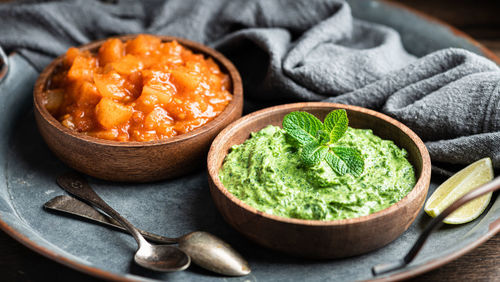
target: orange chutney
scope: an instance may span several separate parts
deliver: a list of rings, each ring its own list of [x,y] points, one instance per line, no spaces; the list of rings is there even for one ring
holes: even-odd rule
[[[50,82],[50,89],[45,92],[45,105],[48,111],[66,127],[91,136],[104,139],[122,141],[148,141],[164,139],[191,131],[207,123],[221,113],[231,100],[229,77],[220,70],[218,65],[210,58],[205,59],[202,54],[196,54],[176,42],[161,42],[160,38],[150,35],[139,35],[134,39],[123,42],[117,38],[104,41],[97,54],[71,47],[66,53],[62,70],[54,75]]]

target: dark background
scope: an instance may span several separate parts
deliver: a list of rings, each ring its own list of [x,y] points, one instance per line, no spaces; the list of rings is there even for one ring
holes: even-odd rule
[[[465,32],[491,50],[500,58],[500,1],[492,0],[402,0],[398,1],[390,0],[390,2],[398,2],[446,22]],[[0,230],[0,281],[81,281],[98,280],[94,278],[63,266],[31,251]],[[467,254],[444,266],[410,280],[411,281],[500,281],[500,233]]]

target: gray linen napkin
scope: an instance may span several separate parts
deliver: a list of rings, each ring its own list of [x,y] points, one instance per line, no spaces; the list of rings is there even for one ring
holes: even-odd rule
[[[63,53],[71,46],[114,35],[145,32],[149,33],[179,36],[211,45],[221,51],[235,63],[243,78],[247,109],[253,109],[271,104],[299,101],[329,101],[363,106],[384,112],[406,124],[424,139],[434,161],[464,165],[486,156],[491,157],[496,168],[500,168],[500,87],[500,70],[493,62],[465,50],[449,49],[438,51],[418,59],[407,53],[402,46],[399,35],[391,28],[355,19],[351,15],[350,7],[345,2],[332,0],[300,1],[276,1],[260,0],[250,1],[218,0],[204,1],[186,0],[158,1],[123,1],[113,4],[81,0],[77,1],[16,4],[0,4],[0,44],[9,51],[17,50],[40,71],[54,57]]]

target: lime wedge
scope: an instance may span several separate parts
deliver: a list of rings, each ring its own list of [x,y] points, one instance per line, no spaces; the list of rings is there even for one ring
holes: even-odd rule
[[[423,210],[431,217],[435,217],[460,197],[474,189],[492,180],[494,175],[491,159],[487,157],[475,162],[458,172],[443,183],[438,187],[427,201]],[[489,193],[466,204],[445,218],[444,223],[453,224],[460,224],[469,222],[479,217],[489,204],[492,194],[493,193]]]

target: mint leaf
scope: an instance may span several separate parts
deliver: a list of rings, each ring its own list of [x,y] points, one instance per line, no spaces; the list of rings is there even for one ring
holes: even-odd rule
[[[331,145],[336,142],[344,135],[347,130],[348,126],[348,120],[346,111],[344,109],[335,110],[330,112],[325,118],[324,123],[324,128],[329,134],[330,140]]]
[[[282,125],[286,132],[290,136],[298,142],[303,145],[313,142],[317,141],[316,135],[318,130],[323,129],[323,125],[321,121],[314,116],[306,112],[291,112],[284,117]]]
[[[305,166],[313,166],[317,164],[322,160],[323,160],[329,149],[327,146],[323,146],[318,143],[319,142],[314,141],[312,142],[307,144],[303,147],[301,152],[300,157]]]
[[[358,150],[347,147],[333,147],[325,156],[325,160],[330,167],[339,174],[342,175],[348,173],[356,177],[360,176],[364,169],[364,162]]]
[[[317,139],[319,144],[322,145],[328,143],[330,140],[329,134],[323,130],[318,130],[316,134],[316,139]]]
[[[348,120],[346,111],[342,109],[332,111],[325,117],[324,124],[314,116],[306,112],[291,112],[284,117],[282,125],[286,133],[287,142],[299,150],[300,158],[302,163],[307,166],[313,166],[325,160],[330,167],[341,176],[348,173],[356,177],[360,176],[364,169],[364,162],[359,151],[348,147],[333,146],[345,133],[348,128]]]

